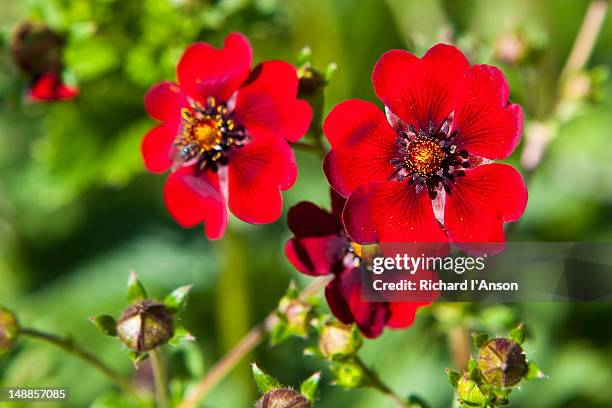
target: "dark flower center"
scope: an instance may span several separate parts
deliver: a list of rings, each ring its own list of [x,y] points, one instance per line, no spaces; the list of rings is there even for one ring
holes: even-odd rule
[[[215,98],[209,97],[205,106],[196,101],[181,110],[182,122],[179,133],[174,143],[175,149],[175,167],[197,164],[200,169],[209,168],[216,172],[219,166],[228,164],[228,152],[233,148],[243,146],[247,141],[247,137],[243,128],[235,123],[225,103],[216,103]]]
[[[395,167],[394,178],[399,181],[407,180],[409,184],[414,185],[418,194],[426,188],[431,199],[435,199],[442,188],[450,195],[454,178],[464,176],[464,169],[470,167],[469,154],[466,150],[458,150],[456,142],[457,130],[450,132],[453,117],[451,113],[442,123],[439,127],[435,128],[431,122],[426,130],[422,129],[418,130],[411,124],[408,128],[408,132],[399,130],[397,142],[400,147],[398,157],[392,159],[391,164]]]

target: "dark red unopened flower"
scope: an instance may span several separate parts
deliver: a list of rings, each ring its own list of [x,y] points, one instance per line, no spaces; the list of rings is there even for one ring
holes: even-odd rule
[[[223,49],[217,49],[205,43],[195,43],[186,50],[177,67],[178,83],[164,82],[152,87],[145,97],[145,106],[149,115],[162,122],[146,135],[142,145],[145,164],[150,171],[158,173],[171,169],[164,191],[166,207],[181,226],[192,227],[204,221],[207,237],[217,239],[223,235],[227,221],[227,205],[235,216],[244,221],[256,224],[273,222],[280,217],[282,210],[281,190],[286,190],[294,184],[297,173],[294,155],[288,143],[297,140],[307,132],[311,118],[311,109],[307,102],[297,99],[298,79],[294,67],[282,61],[263,62],[251,71],[252,51],[247,39],[239,33],[227,35]]]
[[[486,65],[471,66],[463,54],[453,46],[439,44],[430,49],[421,59],[404,50],[392,50],[382,56],[373,70],[373,83],[376,94],[385,106],[385,113],[372,103],[360,100],[348,100],[336,106],[324,121],[324,132],[332,147],[325,161],[325,173],[333,188],[348,200],[343,215],[344,224],[351,239],[360,243],[385,242],[435,242],[454,241],[461,248],[461,243],[478,242],[504,242],[503,223],[518,220],[525,208],[528,194],[522,177],[512,166],[491,162],[510,155],[519,142],[523,126],[523,114],[519,105],[509,103],[509,86],[503,74],[498,68]]]
[[[302,202],[291,208],[288,214],[288,225],[294,236],[286,243],[286,256],[298,271],[311,276],[335,275],[325,290],[325,296],[331,311],[338,320],[345,324],[356,323],[363,334],[371,338],[379,336],[385,327],[394,328],[405,328],[411,326],[418,308],[432,302],[368,302],[363,299],[361,278],[365,265],[362,261],[361,246],[350,240],[344,230],[340,218],[345,200],[332,191],[332,213],[328,212],[309,202]]]
[[[28,77],[30,84],[26,97],[31,102],[48,102],[72,99],[78,94],[78,88],[65,84],[62,80],[63,60],[62,56],[65,41],[63,37],[43,24],[27,21],[18,26],[11,41],[11,50],[13,58],[16,64]]]

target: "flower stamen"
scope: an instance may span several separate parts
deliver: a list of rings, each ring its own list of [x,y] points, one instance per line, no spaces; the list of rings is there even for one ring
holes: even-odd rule
[[[207,167],[216,172],[219,165],[226,165],[228,161],[228,153],[232,148],[243,146],[247,141],[246,133],[242,127],[236,125],[225,103],[218,104],[213,97],[208,97],[206,107],[196,101],[192,102],[189,107],[181,108],[182,123],[177,137],[174,143],[175,151],[174,168],[178,167],[195,164],[202,170]]]

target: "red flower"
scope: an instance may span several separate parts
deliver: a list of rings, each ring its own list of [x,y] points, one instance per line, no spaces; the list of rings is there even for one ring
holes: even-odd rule
[[[520,106],[508,103],[509,91],[507,81],[499,69],[486,65],[470,65],[462,53],[453,46],[440,44],[433,47],[420,59],[404,50],[392,50],[382,56],[373,70],[373,83],[376,94],[385,106],[385,114],[373,103],[359,100],[348,100],[336,106],[324,121],[324,132],[332,147],[324,165],[326,176],[334,189],[348,199],[343,215],[344,224],[350,237],[360,243],[385,242],[429,242],[452,241],[465,250],[465,242],[504,242],[503,223],[518,220],[526,207],[527,191],[521,175],[511,166],[490,161],[508,157],[518,144],[523,126],[523,114]]]
[[[290,262],[302,273],[312,276],[335,275],[325,290],[325,296],[331,311],[337,319],[346,324],[355,323],[365,336],[372,338],[379,336],[385,327],[396,328],[405,328],[411,325],[414,320],[416,311],[419,307],[427,305],[432,302],[369,302],[362,300],[362,292],[361,281],[364,264],[361,260],[360,246],[350,240],[343,229],[340,217],[345,200],[332,191],[332,214],[309,202],[302,202],[291,208],[288,214],[288,226],[295,236],[287,242],[285,251]]]
[[[181,226],[190,227],[204,221],[207,237],[217,239],[223,235],[227,222],[227,205],[235,216],[246,222],[257,224],[273,222],[280,217],[282,210],[281,190],[286,190],[294,184],[297,173],[294,155],[288,143],[297,140],[307,132],[311,118],[311,109],[307,102],[297,99],[298,80],[295,68],[281,60],[264,62],[251,71],[252,51],[247,39],[239,33],[227,35],[223,49],[217,49],[205,43],[195,43],[186,50],[177,66],[178,83],[165,82],[153,86],[145,97],[145,107],[150,116],[162,122],[145,136],[142,147],[145,164],[150,171],[158,173],[173,169],[164,188],[166,207]]]

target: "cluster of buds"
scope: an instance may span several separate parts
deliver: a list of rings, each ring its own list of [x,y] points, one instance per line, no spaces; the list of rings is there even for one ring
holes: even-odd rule
[[[17,338],[19,336],[20,328],[18,321],[15,315],[7,309],[0,307],[0,357],[10,351],[14,345]]]
[[[168,295],[163,302],[148,299],[146,290],[137,278],[136,274],[132,272],[128,280],[127,291],[127,300],[129,304],[117,320],[110,315],[102,315],[90,318],[93,324],[107,336],[116,337],[131,350],[130,355],[135,364],[146,358],[148,352],[168,343],[174,345],[183,340],[194,340],[193,336],[183,328],[176,325],[175,318],[176,314],[183,308],[192,285],[179,287]]]
[[[467,369],[463,374],[450,370],[446,370],[451,384],[456,391],[462,408],[474,407],[491,408],[509,404],[509,398],[512,391],[524,380],[531,380],[545,377],[534,362],[528,361],[522,346],[525,338],[522,324],[510,332],[508,337],[491,338],[486,334],[473,334],[474,343],[479,350],[477,359],[470,359]]]
[[[320,372],[315,373],[303,382],[300,387],[299,391],[289,387],[281,385],[275,378],[265,373],[253,362],[252,369],[255,382],[262,395],[255,405],[255,408],[312,408],[317,397],[318,389],[321,376]]]

